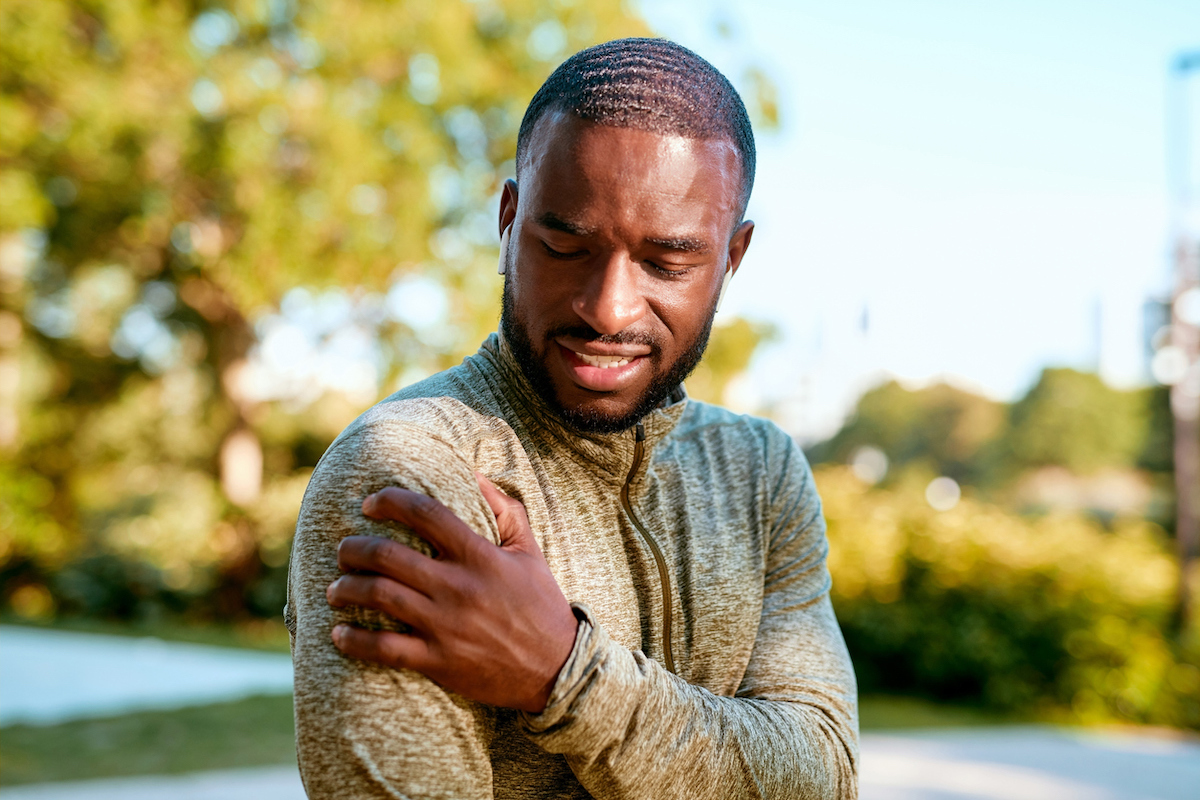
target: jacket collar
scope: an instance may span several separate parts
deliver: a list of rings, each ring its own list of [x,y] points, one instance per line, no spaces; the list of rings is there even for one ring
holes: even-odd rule
[[[508,421],[522,439],[532,443],[539,455],[551,455],[551,450],[564,450],[575,459],[600,470],[610,479],[619,483],[626,479],[633,459],[635,440],[635,428],[610,434],[590,433],[577,430],[563,421],[538,393],[526,377],[502,335],[493,332],[484,342],[476,356],[491,368],[485,370],[499,401],[510,412]],[[664,403],[641,419],[644,432],[643,445],[647,453],[676,426],[686,406],[687,394],[681,384]]]

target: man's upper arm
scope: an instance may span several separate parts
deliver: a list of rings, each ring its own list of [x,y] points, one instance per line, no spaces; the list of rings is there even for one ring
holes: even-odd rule
[[[827,732],[825,757],[832,762],[844,762],[856,773],[858,751],[857,689],[853,669],[829,596],[831,582],[827,567],[828,541],[820,500],[809,464],[791,438],[775,449],[771,472],[773,481],[766,570],[762,611],[754,648],[737,696],[795,704],[813,712]]]
[[[812,474],[801,451],[789,440],[771,465],[774,481],[766,531],[767,551],[762,611],[755,646],[739,694],[791,701],[794,687],[808,686],[816,675],[827,674],[839,694],[847,695],[847,720],[854,722],[856,731],[854,675],[829,600],[831,580],[827,568],[828,542],[820,501]]]
[[[479,491],[471,467],[448,443],[415,425],[402,422],[373,422],[338,440],[318,465],[305,495],[294,540],[289,575],[287,618],[293,637],[298,758],[310,798],[387,798],[404,797],[491,798],[491,772],[488,749],[495,712],[444,690],[420,674],[352,659],[339,652],[331,641],[332,626],[343,621],[366,627],[397,629],[397,623],[382,614],[360,608],[332,609],[326,601],[325,589],[338,575],[336,548],[344,536],[360,534],[388,536],[428,553],[429,546],[396,523],[373,521],[361,515],[362,498],[386,486],[397,486],[426,494],[440,501],[473,529],[498,542],[495,521]]]

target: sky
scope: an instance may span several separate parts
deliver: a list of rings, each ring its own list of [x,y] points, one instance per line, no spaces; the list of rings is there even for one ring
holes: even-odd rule
[[[1168,156],[1168,108],[1189,107],[1190,132],[1173,140],[1191,146],[1191,184],[1200,187],[1200,69],[1170,94],[1169,66],[1179,53],[1200,49],[1200,0],[1008,0],[1004,3],[743,0],[736,5],[708,0],[643,0],[636,6],[656,31],[698,51],[743,88],[749,67],[763,69],[779,91],[782,123],[777,131],[758,133],[758,174],[748,214],[757,224],[752,246],[730,288],[721,313],[771,321],[781,338],[757,354],[748,379],[737,384],[727,402],[749,409],[771,406],[784,426],[805,439],[831,434],[862,390],[893,376],[914,387],[943,379],[1006,401],[1022,395],[1046,365],[1095,370],[1116,387],[1146,382],[1142,307],[1147,297],[1164,295],[1171,282],[1170,243],[1179,228],[1173,189],[1182,183]]]

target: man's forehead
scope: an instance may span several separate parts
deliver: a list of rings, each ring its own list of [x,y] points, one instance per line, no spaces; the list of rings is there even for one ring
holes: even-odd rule
[[[653,143],[653,147],[627,148],[614,148],[609,164],[614,170],[620,169],[629,162],[647,159],[666,159],[673,155],[689,155],[718,162],[714,166],[727,169],[731,165],[736,167],[736,178],[740,180],[741,158],[735,143],[729,138],[700,139],[673,132],[665,132],[635,125],[617,125],[586,120],[568,111],[552,108],[537,122],[531,132],[529,146],[524,150],[523,157],[517,165],[518,175],[540,167],[548,155],[564,157],[578,156],[585,142],[612,133],[613,138]]]
[[[582,212],[596,205],[638,198],[644,203],[656,197],[667,203],[689,202],[721,215],[740,217],[741,173],[740,159],[734,143],[723,139],[699,139],[631,127],[597,124],[563,112],[552,112],[534,130],[518,177],[526,200],[533,200],[538,208],[526,207],[526,212],[541,215],[550,196],[560,216],[569,220],[572,206]]]

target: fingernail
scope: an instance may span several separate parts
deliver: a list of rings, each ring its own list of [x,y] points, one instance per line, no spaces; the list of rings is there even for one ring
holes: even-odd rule
[[[343,624],[339,624],[332,629],[332,638],[335,644],[340,647],[346,630],[347,626]]]
[[[375,494],[373,493],[366,496],[363,501],[362,505],[362,509],[365,513],[370,511],[373,507],[375,499]]]

